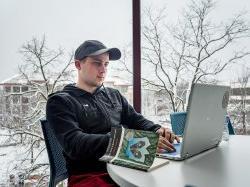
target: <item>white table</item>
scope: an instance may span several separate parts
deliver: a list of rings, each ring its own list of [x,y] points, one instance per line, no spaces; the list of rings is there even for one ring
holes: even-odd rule
[[[177,187],[183,187],[186,185],[192,185],[198,187],[231,187],[250,186],[250,136],[232,135],[234,136],[230,136],[229,142],[222,142],[218,147],[183,161],[170,161],[170,163],[162,167],[149,172],[145,172],[109,164],[107,164],[107,169],[112,179],[121,186],[131,186],[154,187],[164,187],[168,186]]]

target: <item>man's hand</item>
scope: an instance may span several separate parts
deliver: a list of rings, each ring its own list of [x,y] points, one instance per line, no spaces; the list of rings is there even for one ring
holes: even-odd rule
[[[179,144],[180,140],[179,137],[175,135],[175,134],[170,131],[170,129],[162,127],[156,131],[160,136],[159,138],[157,152],[161,152],[162,148],[164,150],[171,151],[175,151],[175,149],[173,145],[172,144],[174,141],[175,139]]]

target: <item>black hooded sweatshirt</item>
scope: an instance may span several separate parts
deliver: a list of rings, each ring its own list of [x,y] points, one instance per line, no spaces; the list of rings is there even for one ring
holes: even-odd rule
[[[100,171],[106,172],[106,164],[97,160],[104,155],[108,145],[110,134],[111,126],[123,126],[127,128],[155,131],[161,127],[150,121],[144,118],[141,114],[137,113],[134,109],[120,93],[119,91],[111,88],[104,88],[104,86],[99,87],[93,94],[76,87],[75,84],[69,84],[61,91],[59,91],[50,95],[47,103],[46,112],[46,117],[56,136],[63,149],[69,175],[77,175],[91,172]]]

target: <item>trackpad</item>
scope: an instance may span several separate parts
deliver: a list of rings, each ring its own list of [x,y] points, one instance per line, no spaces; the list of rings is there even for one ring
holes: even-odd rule
[[[181,145],[183,143],[175,143],[173,144],[174,146],[176,151],[172,152],[166,151],[162,153],[157,154],[161,157],[180,157]]]

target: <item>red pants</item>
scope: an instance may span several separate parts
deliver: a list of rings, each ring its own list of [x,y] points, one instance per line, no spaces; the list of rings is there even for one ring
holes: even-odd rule
[[[107,173],[93,172],[95,173],[91,173],[80,175],[74,175],[69,177],[68,180],[68,187],[116,187],[118,186],[110,177]]]

